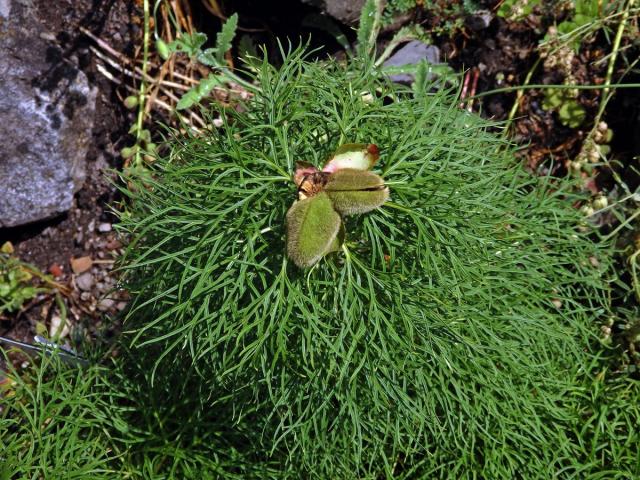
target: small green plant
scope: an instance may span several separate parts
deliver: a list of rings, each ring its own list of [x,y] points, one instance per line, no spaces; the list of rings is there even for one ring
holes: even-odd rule
[[[562,124],[571,128],[578,128],[584,121],[586,117],[586,111],[582,105],[578,102],[571,90],[555,89],[545,89],[544,99],[542,105],[545,110],[557,112],[558,118]]]
[[[511,21],[518,21],[523,19],[535,11],[533,10],[541,4],[543,0],[504,0],[500,5],[497,11],[497,15]]]
[[[460,31],[464,26],[464,17],[481,9],[477,1],[471,0],[459,0],[451,1],[437,0],[433,1],[413,0],[391,0],[386,2],[382,17],[383,24],[388,25],[392,23],[397,16],[410,14],[412,12],[422,11],[425,19],[431,23],[429,33],[435,35],[447,35],[452,36]]]
[[[34,298],[39,293],[47,289],[34,285],[34,277],[31,272],[36,271],[35,267],[32,267],[24,263],[7,253],[0,253],[0,314],[14,312],[20,309],[25,303]]]
[[[585,31],[590,29],[590,27],[605,16],[610,2],[599,0],[573,0],[573,10],[568,18],[559,23],[557,27],[559,34],[569,36],[573,38],[571,44],[575,51],[579,50]]]
[[[236,34],[238,17],[235,13],[227,19],[223,25],[221,31],[217,34],[215,46],[211,48],[204,48],[207,38],[206,34],[197,31],[191,34],[183,33],[175,40],[168,44],[158,37],[156,41],[156,47],[159,53],[165,58],[174,53],[182,53],[187,55],[194,61],[199,62],[213,69],[213,72],[201,80],[181,97],[176,107],[179,111],[200,103],[215,87],[224,87],[228,81],[233,81],[253,90],[255,88],[236,75],[229,69],[224,55],[231,49],[233,40]]]

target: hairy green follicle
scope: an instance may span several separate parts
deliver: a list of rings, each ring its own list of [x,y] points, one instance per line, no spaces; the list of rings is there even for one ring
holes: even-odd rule
[[[342,215],[350,215],[366,213],[380,207],[389,197],[389,190],[384,184],[384,180],[379,176],[371,172],[353,169],[342,169],[332,174],[328,179],[325,189],[329,196],[336,211]]]
[[[286,215],[287,225],[287,254],[298,267],[309,267],[315,264],[330,250],[335,248],[334,244],[341,226],[341,219],[339,215],[334,209],[331,201],[325,192],[321,192],[315,196],[296,202],[291,206]]]
[[[384,187],[384,180],[379,176],[371,172],[352,169],[342,169],[332,174],[329,178],[325,186],[325,191],[357,191],[381,188]]]
[[[369,170],[375,165],[379,157],[379,152],[378,147],[374,144],[357,144],[353,143],[343,145],[338,148],[331,159],[329,159],[323,169],[323,171],[332,173],[342,169],[346,169]]]
[[[342,223],[341,216],[366,213],[382,205],[389,198],[389,191],[381,177],[365,169],[343,168],[332,173],[317,170],[313,165],[305,162],[297,162],[293,178],[298,190],[299,201],[292,206],[287,213],[287,255],[300,267],[308,267],[313,265],[329,252],[339,250],[344,238],[344,227],[341,228],[342,235],[337,235]],[[360,160],[367,158],[366,168],[372,166],[371,159],[374,151],[377,160],[377,147],[373,144],[348,144],[339,148],[337,152],[353,152],[353,145],[357,146]],[[333,155],[334,159],[340,155]]]
[[[344,216],[367,213],[381,206],[389,197],[389,192],[388,188],[384,187],[381,189],[373,190],[351,191],[337,191],[327,192],[334,208],[337,212]]]

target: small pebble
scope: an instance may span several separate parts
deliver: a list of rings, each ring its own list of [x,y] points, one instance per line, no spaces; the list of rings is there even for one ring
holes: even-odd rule
[[[106,233],[106,232],[110,232],[112,229],[112,225],[109,223],[100,223],[98,227],[99,232]]]
[[[56,40],[56,38],[54,34],[50,32],[42,32],[38,35],[41,39],[53,42],[57,41]]]
[[[85,272],[76,278],[76,284],[80,290],[88,291],[92,288],[94,281],[93,275],[89,272]]]
[[[56,278],[61,277],[63,274],[63,270],[61,266],[57,264],[52,264],[49,268],[49,273],[55,277]]]
[[[122,247],[122,244],[116,239],[109,239],[106,244],[107,249],[111,250],[115,250]]]
[[[115,301],[109,298],[104,298],[99,302],[97,306],[98,310],[102,311],[104,312],[109,310],[112,309],[115,304]]]
[[[91,298],[91,293],[87,292],[82,292],[80,296],[81,300],[87,302],[85,301],[89,301]]]
[[[51,319],[49,331],[49,336],[52,338],[56,338],[61,339],[68,335],[70,330],[68,321],[64,320],[58,315],[54,314]]]
[[[70,261],[71,266],[74,273],[79,274],[84,272],[88,270],[92,267],[93,263],[91,256],[84,256],[77,258],[71,258]]]

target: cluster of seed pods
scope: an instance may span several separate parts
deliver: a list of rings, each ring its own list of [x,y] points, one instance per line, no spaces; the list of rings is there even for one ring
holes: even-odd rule
[[[298,266],[302,268],[313,266],[325,255],[340,248],[345,236],[343,221],[344,216],[366,213],[379,207],[389,198],[389,190],[380,176],[371,172],[379,157],[378,147],[373,144],[346,144],[339,147],[321,170],[310,164],[303,162],[297,162],[293,180],[298,188],[298,198],[287,212],[287,256]]]

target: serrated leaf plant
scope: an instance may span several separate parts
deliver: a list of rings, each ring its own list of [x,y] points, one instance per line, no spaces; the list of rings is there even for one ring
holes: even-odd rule
[[[195,414],[211,441],[251,450],[284,478],[549,478],[567,468],[576,452],[573,437],[579,378],[591,357],[589,346],[597,319],[607,314],[608,265],[606,244],[593,242],[572,204],[578,199],[565,182],[532,177],[517,164],[509,144],[488,130],[495,125],[458,108],[453,91],[414,93],[384,80],[367,61],[317,63],[306,60],[303,49],[286,52],[280,69],[263,62],[252,66],[249,80],[262,87],[244,108],[203,113],[228,119],[222,127],[197,136],[174,135],[168,155],[154,163],[152,179],[129,179],[131,207],[119,227],[130,242],[120,265],[133,300],[125,320],[126,346],[146,361],[140,375],[171,391],[177,377],[185,385],[165,398],[198,399]],[[295,165],[303,161],[319,170],[341,144],[376,144],[381,155],[376,169],[391,193],[390,199],[369,212],[343,218],[346,235],[341,248],[316,260],[310,268],[300,268],[287,256],[287,212],[299,196]],[[323,201],[318,215],[330,216],[336,210]],[[377,92],[371,101],[363,102],[362,91]],[[150,402],[156,406],[166,400],[161,394]]]

